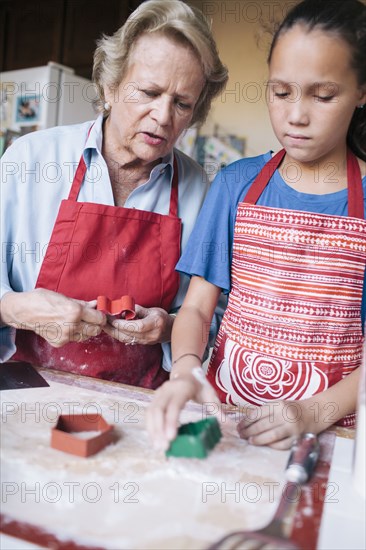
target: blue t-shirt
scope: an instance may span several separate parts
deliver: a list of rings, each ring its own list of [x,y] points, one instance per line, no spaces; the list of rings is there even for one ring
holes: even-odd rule
[[[221,288],[226,293],[230,293],[231,283],[231,268],[234,228],[238,203],[243,200],[250,186],[261,169],[271,159],[271,151],[261,156],[242,159],[228,166],[218,173],[205,200],[199,216],[184,253],[177,265],[177,270],[191,276],[196,275]],[[317,195],[298,192],[287,184],[277,169],[256,204],[264,206],[332,215],[348,216],[348,193],[347,189],[324,195]],[[362,304],[362,323],[364,326],[366,314],[366,271],[365,273]],[[366,176],[363,181],[365,211],[366,213]]]

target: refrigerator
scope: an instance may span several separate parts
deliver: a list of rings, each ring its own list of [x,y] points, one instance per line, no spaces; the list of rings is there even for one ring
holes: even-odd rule
[[[91,81],[75,74],[73,69],[50,61],[46,66],[4,72],[0,73],[0,154],[19,136],[32,131],[62,125],[72,124],[94,119],[98,116],[92,103],[96,96],[94,87]]]

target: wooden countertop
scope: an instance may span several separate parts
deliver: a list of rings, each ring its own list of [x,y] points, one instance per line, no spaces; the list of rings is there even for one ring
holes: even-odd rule
[[[2,500],[2,531],[45,547],[60,550],[139,548],[202,549],[231,530],[260,528],[268,523],[274,512],[283,484],[283,471],[289,453],[263,448],[256,448],[237,438],[232,426],[223,426],[223,440],[205,461],[182,459],[168,459],[151,449],[144,428],[144,410],[151,399],[152,391],[46,369],[38,369],[51,387],[1,391],[3,433],[2,456],[3,488],[5,480],[5,496]],[[81,459],[49,448],[50,428],[54,425],[57,413],[65,412],[66,405],[76,411],[99,412],[120,431],[120,441],[93,458]],[[334,429],[320,436],[321,456],[311,483],[303,488],[294,516],[289,519],[291,538],[302,548],[316,548],[336,435],[352,437],[352,431]],[[89,505],[98,496],[91,492],[98,487],[109,495],[103,503],[95,501],[95,506],[89,506],[90,517],[83,517],[85,502],[63,501],[63,493],[57,502],[57,492],[64,483],[69,487],[89,486],[91,493],[85,495]],[[189,402],[182,415],[183,422],[202,418],[202,407]],[[41,502],[35,502],[34,491],[38,482]],[[42,495],[42,487],[50,491],[54,482],[56,493]],[[101,543],[100,531],[105,534]]]

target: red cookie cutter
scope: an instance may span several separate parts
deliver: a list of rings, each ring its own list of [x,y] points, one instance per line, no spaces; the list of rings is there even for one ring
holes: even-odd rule
[[[126,295],[119,298],[121,299],[111,300],[105,296],[97,296],[97,310],[101,311],[110,317],[114,319],[120,318],[128,320],[132,320],[136,318],[135,307],[135,301],[133,297],[128,295]]]
[[[51,447],[68,453],[83,457],[87,457],[95,454],[115,440],[114,427],[108,424],[100,414],[86,414],[74,415],[60,415],[56,424],[51,433]],[[87,439],[82,439],[71,432],[87,432],[90,431],[98,431],[98,434]]]

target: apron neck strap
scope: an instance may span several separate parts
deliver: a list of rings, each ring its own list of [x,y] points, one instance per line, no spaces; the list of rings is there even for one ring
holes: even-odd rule
[[[265,188],[268,184],[274,173],[281,163],[286,153],[285,149],[282,149],[266,163],[259,173],[250,187],[243,201],[243,202],[251,204],[256,204],[258,200]]]
[[[364,208],[364,198],[362,182],[361,172],[358,160],[352,151],[348,148],[347,155],[347,166],[348,188],[348,216],[361,219],[364,219],[365,215]]]
[[[361,219],[364,219],[364,202],[362,182],[360,167],[356,157],[351,150],[348,149],[347,154],[348,206],[348,216]],[[281,163],[286,153],[285,149],[282,149],[265,164],[250,187],[243,201],[250,204],[256,204],[258,200],[274,173]]]
[[[170,203],[169,214],[171,216],[178,217],[178,169],[176,157],[174,155],[173,168],[173,175],[171,187]]]
[[[79,162],[68,197],[68,200],[76,202],[84,179],[85,174],[87,170],[83,155],[82,155]]]
[[[75,174],[71,188],[69,193],[68,200],[76,202],[84,179],[87,169],[85,161],[83,155],[81,155]],[[174,155],[173,166],[173,175],[172,179],[170,199],[169,214],[171,216],[178,217],[178,169],[176,157]],[[87,138],[88,138],[93,125],[92,125],[88,132]]]
[[[84,160],[83,154],[82,154],[78,164],[72,184],[69,194],[68,199],[69,200],[76,202],[83,182],[87,169],[86,164]],[[88,140],[91,131],[94,125],[94,121],[88,131],[86,141]]]

